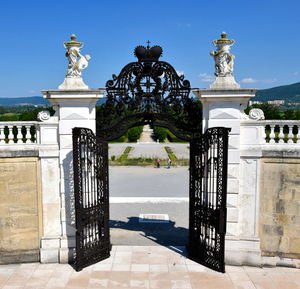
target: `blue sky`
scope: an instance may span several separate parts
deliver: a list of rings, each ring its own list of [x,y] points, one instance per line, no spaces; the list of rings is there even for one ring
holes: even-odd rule
[[[214,63],[209,53],[213,49],[212,40],[219,38],[222,31],[226,31],[228,38],[236,39],[231,51],[235,56],[234,76],[242,87],[267,88],[291,83],[300,82],[300,0],[276,0],[228,1],[154,0],[149,1],[123,0],[105,1],[97,0],[73,1],[65,0],[28,0],[24,1],[2,0],[0,4],[0,36],[1,42],[0,97],[19,97],[40,95],[40,90],[57,88],[63,81],[67,66],[67,61],[64,55],[65,51],[62,43],[69,40],[69,36],[73,33],[77,34],[77,39],[85,43],[82,54],[91,54],[90,66],[83,73],[84,82],[91,88],[103,88],[113,73],[118,74],[123,66],[134,60],[133,51],[137,45],[146,45],[146,41],[150,40],[152,45],[161,45],[164,51],[162,59],[173,65],[175,69],[184,73],[185,77],[191,81],[192,87],[207,88],[213,79]]]

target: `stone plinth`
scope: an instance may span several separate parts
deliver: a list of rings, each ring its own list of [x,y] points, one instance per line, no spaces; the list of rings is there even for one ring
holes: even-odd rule
[[[96,118],[95,107],[98,100],[103,97],[104,89],[97,90],[54,90],[42,91],[43,95],[52,103],[56,112],[55,116],[58,118],[59,123],[58,132],[59,154],[60,180],[60,194],[61,214],[57,218],[56,223],[60,225],[61,229],[61,235],[58,240],[57,237],[45,236],[42,240],[41,262],[68,262],[69,252],[69,247],[74,247],[75,229],[75,220],[73,174],[73,158],[72,129],[75,127],[83,127],[88,128],[95,132],[96,126],[95,116]]]
[[[228,76],[224,77],[216,77],[216,79],[213,84],[210,85],[210,89],[240,89],[240,85],[236,82],[233,76]]]
[[[60,90],[73,90],[77,89],[82,90],[87,90],[89,89],[87,85],[85,84],[84,83],[82,77],[74,78],[66,77],[64,80],[64,81],[59,87]]]

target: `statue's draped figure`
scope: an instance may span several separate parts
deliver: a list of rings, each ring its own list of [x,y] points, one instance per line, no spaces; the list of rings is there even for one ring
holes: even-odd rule
[[[65,54],[68,60],[68,68],[64,82],[59,87],[59,89],[88,89],[87,85],[85,85],[82,79],[81,75],[83,70],[88,67],[88,61],[92,58],[88,55],[81,55],[80,51],[84,44],[81,42],[76,41],[76,37],[73,33],[71,36],[71,41],[67,42],[64,42],[64,46],[67,50]]]
[[[69,62],[68,66],[68,70],[66,76],[69,77],[81,77],[81,71],[85,69],[88,65],[88,61],[90,60],[90,56],[86,55],[84,56],[80,54],[80,50],[83,46],[83,43],[79,42],[76,41],[76,37],[77,36],[73,35],[71,37],[71,41],[66,43],[65,41],[64,45],[67,50],[66,54],[66,58],[67,56]],[[81,58],[78,60],[79,56]]]
[[[232,76],[233,70],[234,59],[234,55],[230,53],[230,47],[233,45],[234,41],[226,38],[226,34],[224,31],[221,35],[221,39],[215,40],[214,39],[213,43],[215,47],[216,45],[217,49],[216,51],[211,51],[210,54],[214,57],[215,63],[215,75],[218,77]]]

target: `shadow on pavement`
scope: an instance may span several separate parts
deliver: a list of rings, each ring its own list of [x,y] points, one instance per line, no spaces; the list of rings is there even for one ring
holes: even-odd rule
[[[168,223],[140,223],[138,217],[128,217],[128,222],[114,220],[110,220],[110,229],[121,229],[131,231],[136,231],[140,237],[149,239],[154,242],[160,245],[165,246],[171,246],[170,249],[174,250],[182,255],[186,255],[186,250],[178,249],[171,247],[182,246],[187,246],[188,242],[188,229],[181,227],[176,227],[175,222],[170,220]]]

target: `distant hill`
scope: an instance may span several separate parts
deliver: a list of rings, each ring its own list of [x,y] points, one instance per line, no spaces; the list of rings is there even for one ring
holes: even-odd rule
[[[17,106],[28,105],[47,106],[51,106],[51,103],[46,99],[40,96],[32,96],[34,97],[30,97],[10,98],[0,98],[0,106]],[[96,105],[100,105],[105,102],[106,98],[103,98],[99,100]]]
[[[11,98],[0,98],[0,106],[10,106],[31,105],[46,106],[50,105],[50,102],[46,99],[40,96],[35,96],[31,97],[27,97]]]
[[[257,91],[256,96],[253,100],[258,101],[262,101],[264,102],[274,100],[285,100],[286,103],[293,102],[300,102],[300,82],[292,84],[281,86],[276,87],[267,89],[259,90]]]

